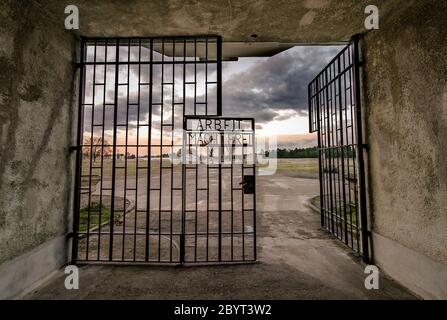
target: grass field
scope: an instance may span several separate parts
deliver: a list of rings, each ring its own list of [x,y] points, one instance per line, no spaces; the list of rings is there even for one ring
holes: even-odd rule
[[[318,159],[310,158],[298,158],[294,159],[277,159],[277,172],[284,173],[296,173],[317,174],[319,169],[318,166]],[[124,167],[126,167],[127,175],[131,176],[135,176],[136,174],[137,163],[135,159],[128,159],[127,163],[123,160],[116,161],[116,175],[119,177],[124,176],[125,172]],[[103,177],[111,177],[112,173],[112,160],[108,159],[103,161]],[[99,176],[101,172],[101,163],[99,159],[95,162],[92,162],[92,176]],[[141,168],[148,167],[147,159],[138,159],[139,174],[146,174],[146,170]],[[83,161],[82,168],[82,176],[88,176],[90,171],[90,165],[89,161]],[[160,159],[153,159],[151,163],[152,170],[158,170],[160,166]],[[172,165],[168,159],[163,159],[163,167],[166,168]],[[181,165],[174,165],[174,171],[177,172],[181,170]]]
[[[92,202],[90,208],[90,217],[88,207],[85,207],[80,210],[79,232],[85,232],[88,227],[88,222],[90,218],[90,229],[97,227],[101,223],[107,222],[110,218],[110,209],[104,205],[104,204],[100,206],[100,204],[96,202]],[[99,220],[100,211],[101,213],[101,222]]]
[[[318,173],[319,168],[318,165],[318,159],[310,158],[299,158],[295,159],[278,159],[277,166],[277,172],[303,173]]]

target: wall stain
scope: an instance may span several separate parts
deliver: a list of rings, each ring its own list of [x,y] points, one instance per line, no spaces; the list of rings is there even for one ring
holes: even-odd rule
[[[10,45],[0,57],[3,70],[0,75],[0,191],[3,195],[0,199],[0,263],[13,258],[29,250],[54,237],[67,232],[67,217],[70,213],[69,204],[71,196],[71,178],[73,162],[68,149],[71,141],[72,117],[75,96],[73,88],[76,71],[72,63],[75,59],[75,37],[71,34],[56,30],[50,40],[48,34],[54,27],[51,22],[42,21],[37,13],[40,9],[31,1],[21,1],[8,4],[6,10],[6,35]],[[53,55],[56,63],[52,67]]]

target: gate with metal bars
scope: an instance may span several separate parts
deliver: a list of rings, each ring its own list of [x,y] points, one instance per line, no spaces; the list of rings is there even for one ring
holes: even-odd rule
[[[187,116],[210,117],[207,121],[216,121],[222,113],[222,42],[220,36],[179,36],[173,37],[100,38],[82,38],[81,46],[79,106],[72,256],[72,263],[100,262],[105,263],[159,263],[174,264],[188,262],[240,262],[256,260],[255,203],[254,186],[255,164],[246,162],[254,153],[254,123],[237,128],[233,127],[232,132],[243,136],[242,143],[233,143],[233,147],[241,153],[242,163],[215,163],[214,158],[223,158],[221,151],[228,147],[223,140],[204,145],[202,140],[196,147],[190,140],[186,146],[183,129],[187,129]],[[186,149],[200,153],[206,148],[207,156],[205,161],[186,164]],[[232,179],[222,183],[225,173],[229,171]],[[225,137],[224,133],[217,130],[219,136]],[[251,181],[253,189],[247,188]]]
[[[309,103],[309,124],[310,132],[318,132],[320,195],[321,225],[353,250],[362,256],[365,262],[369,262],[369,251],[366,206],[365,175],[363,152],[364,147],[362,135],[362,126],[360,84],[359,46],[356,36],[351,43],[347,46],[324,68],[309,85],[308,89]]]
[[[255,173],[256,169],[255,146],[255,128],[254,119],[248,118],[218,118],[210,116],[186,116],[184,126],[183,170],[184,176],[184,225],[183,232],[185,245],[184,262],[247,262],[256,260],[256,222]]]

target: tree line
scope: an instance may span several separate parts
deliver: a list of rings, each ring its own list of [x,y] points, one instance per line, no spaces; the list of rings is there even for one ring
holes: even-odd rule
[[[265,154],[267,157],[270,156],[275,156],[275,153],[277,158],[318,158],[319,154],[318,150],[315,146],[311,148],[303,148],[287,149],[283,149],[279,148],[276,150],[266,151]]]
[[[265,156],[267,157],[276,155],[277,158],[319,158],[319,151],[317,147],[310,147],[312,148],[307,148],[283,149],[279,148],[275,150],[265,151]],[[326,158],[338,158],[342,157],[349,158],[355,158],[355,149],[351,146],[346,146],[341,148],[327,149],[322,151]]]

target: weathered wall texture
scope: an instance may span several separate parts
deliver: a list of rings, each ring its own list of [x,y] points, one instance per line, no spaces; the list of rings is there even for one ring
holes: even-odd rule
[[[320,43],[346,41],[355,33],[363,31],[364,10],[367,5],[371,4],[372,0],[233,0],[229,1],[215,0],[138,0],[116,1],[92,0],[36,0],[52,14],[58,16],[68,4],[78,5],[80,13],[80,35],[89,36],[124,36],[175,35],[220,34],[224,41],[254,41],[251,34],[257,34],[256,42],[268,41],[310,43]],[[372,2],[380,7],[382,14],[387,14],[398,8],[400,4],[418,0],[376,0]]]
[[[370,149],[369,153],[371,198],[373,217],[373,231],[437,261],[447,265],[447,50],[447,21],[445,17],[447,10],[447,1],[417,1],[401,6],[400,10],[382,19],[380,29],[367,34],[362,48],[366,63],[365,67],[366,111]]]
[[[67,232],[67,216],[70,212],[69,203],[71,191],[71,158],[68,151],[71,141],[74,93],[73,86],[75,73],[74,66],[75,38],[64,30],[63,21],[56,23],[31,1],[18,1],[8,0],[0,2],[0,143],[0,264],[31,250],[43,243]]]

